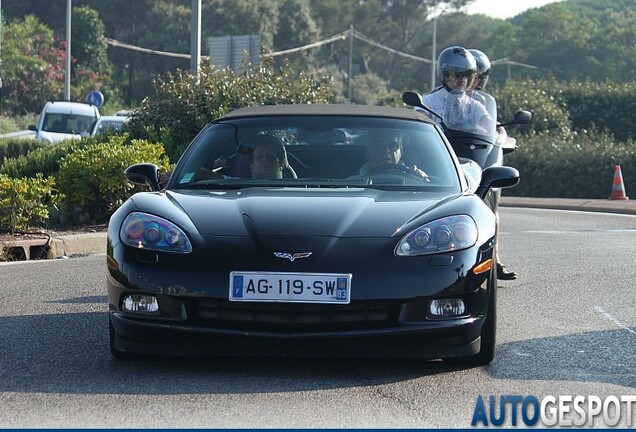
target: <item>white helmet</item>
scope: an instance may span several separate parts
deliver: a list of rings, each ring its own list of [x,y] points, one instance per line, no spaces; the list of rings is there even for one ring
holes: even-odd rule
[[[443,50],[438,57],[437,68],[437,75],[442,84],[446,84],[447,79],[451,76],[462,77],[468,77],[468,87],[470,87],[477,73],[477,64],[475,59],[471,53],[465,48],[457,46],[453,46]]]
[[[488,82],[491,65],[489,58],[482,51],[475,49],[469,49],[469,51],[474,57],[476,61],[477,67],[477,81],[476,90],[483,90]]]

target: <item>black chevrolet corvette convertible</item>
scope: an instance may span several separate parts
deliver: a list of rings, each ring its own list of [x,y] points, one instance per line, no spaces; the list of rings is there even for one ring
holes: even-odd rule
[[[132,183],[148,185],[152,191],[137,193],[125,202],[109,220],[107,249],[110,346],[114,357],[127,358],[142,355],[215,355],[456,358],[475,364],[486,364],[494,358],[496,325],[496,217],[486,202],[493,188],[512,187],[520,180],[516,169],[500,166],[475,171],[468,161],[458,159],[440,129],[422,114],[408,109],[346,105],[287,105],[238,109],[208,124],[191,143],[165,182],[154,164],[129,166],[125,174]]]

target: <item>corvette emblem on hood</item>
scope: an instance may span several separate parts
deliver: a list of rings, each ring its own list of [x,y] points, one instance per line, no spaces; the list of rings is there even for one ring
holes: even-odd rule
[[[294,253],[294,254],[282,252],[274,252],[274,255],[279,258],[283,258],[288,259],[292,262],[296,259],[298,259],[308,257],[312,254],[312,252]]]

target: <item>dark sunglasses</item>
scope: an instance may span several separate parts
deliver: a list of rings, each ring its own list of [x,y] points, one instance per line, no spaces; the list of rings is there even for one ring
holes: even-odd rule
[[[475,72],[473,71],[465,71],[463,72],[450,72],[451,76],[453,76],[457,78],[464,78],[471,79],[473,76],[474,78]]]
[[[391,150],[389,151],[394,152],[400,149],[401,149],[401,145],[397,141],[388,139],[386,140],[377,141],[371,144],[371,148],[376,151],[386,149]]]

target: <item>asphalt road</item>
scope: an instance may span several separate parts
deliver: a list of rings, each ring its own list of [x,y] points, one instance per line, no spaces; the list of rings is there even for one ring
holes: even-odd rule
[[[439,362],[388,361],[380,362],[242,359],[189,361],[163,360],[120,362],[111,358],[108,349],[104,256],[0,264],[0,428],[406,428],[469,427],[478,396],[496,395],[590,395],[607,396],[636,394],[636,265],[636,216],[509,208],[501,209],[500,250],[505,263],[520,274],[516,281],[502,282],[499,293],[498,349],[496,359],[487,367],[467,369]],[[626,418],[618,426],[627,427]]]

